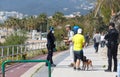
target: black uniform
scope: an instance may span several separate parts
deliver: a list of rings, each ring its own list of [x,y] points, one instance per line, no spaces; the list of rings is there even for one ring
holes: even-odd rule
[[[108,55],[108,70],[111,71],[112,65],[112,57],[114,61],[114,70],[112,71],[117,71],[117,53],[118,49],[117,51],[118,47],[118,41],[119,35],[117,30],[115,29],[111,29],[107,32],[109,33],[105,36],[105,39],[109,42],[106,44],[108,48],[107,57]]]
[[[55,39],[54,35],[51,30],[47,35],[47,47],[48,51],[47,60],[50,61],[51,64],[53,64],[52,55],[53,57],[53,51],[55,47],[55,43],[54,45]]]

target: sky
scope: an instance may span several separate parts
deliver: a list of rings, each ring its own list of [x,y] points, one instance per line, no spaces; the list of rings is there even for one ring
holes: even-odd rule
[[[92,8],[94,8],[95,5],[94,4],[96,0],[0,0],[0,11],[16,11],[24,14],[33,15],[37,15],[41,13],[45,13],[49,15],[53,15],[56,11],[57,13],[57,11],[62,12],[66,15],[71,14],[75,12],[79,12],[83,15],[89,13]]]

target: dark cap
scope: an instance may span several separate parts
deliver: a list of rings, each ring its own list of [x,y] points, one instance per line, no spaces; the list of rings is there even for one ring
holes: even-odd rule
[[[109,22],[109,26],[112,26],[114,29],[115,25],[112,21],[110,24]]]

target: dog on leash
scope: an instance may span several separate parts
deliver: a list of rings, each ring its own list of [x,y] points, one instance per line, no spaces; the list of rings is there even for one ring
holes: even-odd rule
[[[90,66],[93,68],[92,64],[92,60],[86,58],[86,56],[83,56],[83,64],[82,69],[85,70],[87,69],[88,70]]]

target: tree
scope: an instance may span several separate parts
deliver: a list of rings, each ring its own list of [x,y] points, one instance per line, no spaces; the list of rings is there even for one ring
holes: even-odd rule
[[[58,26],[62,24],[65,19],[64,14],[60,12],[56,12],[52,17],[52,23],[54,26]]]
[[[5,21],[5,25],[7,29],[10,28],[14,29],[15,30],[19,29],[21,25],[20,24],[20,19],[14,17],[10,17]]]
[[[26,18],[26,23],[25,23],[27,30],[32,30],[36,28],[36,20],[35,16],[31,16]]]
[[[40,14],[37,18],[37,25],[36,29],[42,31],[42,32],[46,32],[47,28],[48,20],[47,15],[43,13],[44,14]]]
[[[119,4],[120,6],[120,0],[101,0],[103,1],[99,0],[97,2],[96,8],[97,6],[95,13],[96,11],[95,16],[96,16],[99,12],[102,17],[103,17],[103,21],[108,24],[112,15],[113,15],[119,11],[120,7]]]
[[[21,31],[18,33],[14,32],[16,33],[12,34],[5,38],[5,41],[3,45],[5,46],[10,45],[15,45],[24,44],[27,39],[25,31]]]

